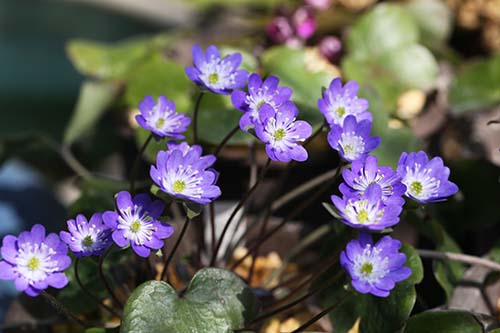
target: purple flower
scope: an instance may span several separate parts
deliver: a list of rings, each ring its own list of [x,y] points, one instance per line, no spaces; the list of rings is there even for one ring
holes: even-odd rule
[[[443,161],[440,157],[435,157],[430,160],[425,152],[421,151],[417,153],[402,153],[398,163],[397,172],[401,177],[403,182],[406,186],[406,196],[421,203],[426,203],[430,202],[443,201],[449,196],[455,194],[458,190],[457,185],[448,180],[450,173],[450,169],[444,166]]]
[[[167,100],[165,96],[160,96],[156,104],[152,96],[146,96],[143,101],[139,103],[139,109],[141,114],[136,116],[136,120],[141,127],[152,132],[158,139],[160,138],[167,137],[175,139],[184,139],[184,135],[180,134],[186,131],[192,119],[181,113],[176,113],[176,107],[174,101]]]
[[[94,213],[90,219],[90,221],[87,221],[86,217],[80,214],[76,217],[76,221],[72,219],[67,221],[67,224],[69,232],[63,231],[60,232],[60,237],[70,248],[76,257],[84,257],[93,255],[98,256],[104,253],[107,248],[112,244],[111,234],[112,230],[103,222],[101,213]]]
[[[321,39],[319,45],[319,49],[321,54],[331,62],[335,62],[338,61],[342,53],[342,42],[338,37],[334,36],[326,36]]]
[[[303,39],[308,39],[313,35],[316,30],[316,21],[315,16],[313,11],[306,7],[299,7],[293,14],[291,18],[292,23],[295,29],[295,32],[297,36]]]
[[[212,45],[208,47],[205,55],[199,45],[194,45],[192,51],[194,67],[186,67],[185,71],[188,77],[202,89],[211,91],[217,94],[229,94],[231,90],[244,87],[248,77],[248,72],[244,70],[237,70],[242,61],[242,57],[240,53],[231,54],[223,58],[220,56],[219,51],[216,46]]]
[[[273,42],[281,44],[288,42],[294,38],[294,30],[289,19],[283,16],[276,16],[266,27],[266,34]]]
[[[329,8],[332,4],[332,0],[306,0],[305,3],[319,10],[325,10]]]
[[[374,156],[368,156],[364,159],[359,159],[352,162],[350,169],[344,169],[343,172],[344,183],[339,186],[340,191],[347,196],[354,196],[356,193],[363,194],[371,184],[379,184],[382,190],[382,200],[385,201],[393,196],[402,197],[406,191],[406,186],[401,183],[401,177],[388,166],[378,166],[377,158]]]
[[[14,280],[16,289],[24,292],[30,296],[38,296],[41,292],[50,286],[59,289],[63,288],[68,284],[68,280],[63,271],[71,265],[71,260],[67,253],[67,247],[65,243],[61,241],[58,235],[53,233],[46,236],[45,227],[39,224],[35,224],[30,231],[24,231],[17,237],[10,235],[5,236],[0,250],[3,259],[0,263],[0,279],[5,280]]]
[[[263,104],[267,104],[276,110],[284,103],[290,100],[293,91],[287,87],[278,87],[279,79],[274,76],[267,77],[263,82],[258,74],[255,73],[250,75],[248,82],[248,91],[246,94],[244,91],[238,90],[233,91],[231,98],[234,107],[244,113],[240,120],[240,127],[243,131],[247,131],[249,127],[254,127],[255,123],[259,121],[259,110]]]
[[[301,161],[307,160],[308,156],[307,151],[298,142],[302,142],[310,136],[312,132],[312,128],[306,121],[295,121],[299,111],[293,102],[289,101],[281,106],[277,111],[266,104],[261,107],[259,117],[261,122],[255,124],[255,131],[258,138],[266,144],[266,151],[269,158],[275,161],[288,162],[292,160]]]
[[[349,81],[343,88],[340,78],[336,78],[331,83],[328,89],[323,92],[323,98],[318,100],[318,107],[321,112],[330,126],[336,124],[342,126],[345,118],[349,115],[353,115],[357,121],[366,120],[372,121],[372,117],[371,113],[367,111],[369,105],[367,100],[356,97],[360,86],[354,81]]]
[[[345,118],[342,127],[333,123],[327,139],[331,147],[339,152],[342,158],[351,162],[364,157],[371,151],[378,147],[380,143],[380,137],[374,137],[370,136],[371,128],[371,122],[368,120],[363,120],[358,122],[354,116],[350,115]]]
[[[351,241],[347,244],[346,248],[341,254],[340,261],[343,268],[351,277],[351,284],[357,291],[363,294],[369,293],[379,297],[388,297],[395,284],[408,278],[412,272],[410,268],[405,266],[406,260],[406,254],[398,252],[402,244],[397,240],[393,239],[389,236],[383,236],[374,246],[371,235],[362,232],[357,239]]]
[[[148,257],[151,250],[157,250],[162,248],[164,244],[164,239],[169,238],[173,233],[173,228],[167,223],[158,220],[164,209],[164,204],[159,200],[151,201],[149,194],[140,194],[136,195],[132,198],[129,192],[123,191],[116,194],[116,202],[117,212],[112,211],[108,211],[103,214],[103,219],[107,226],[113,229],[112,238],[115,243],[120,247],[125,247],[130,244],[135,253],[142,257]]]
[[[153,165],[150,170],[150,175],[153,181],[159,186],[161,190],[173,197],[194,202],[201,204],[206,204],[218,198],[221,194],[220,188],[215,184],[218,176],[217,172],[209,167],[215,163],[216,158],[212,155],[201,156],[202,152],[202,148],[196,144],[191,147],[184,142],[180,144],[169,144],[167,151],[161,151],[157,153],[156,165]]]
[[[330,198],[339,211],[342,218],[343,223],[352,227],[372,231],[381,231],[398,223],[404,200],[403,198],[394,196],[382,201],[382,188],[377,184],[371,184],[363,194],[348,195],[341,198],[334,195]]]

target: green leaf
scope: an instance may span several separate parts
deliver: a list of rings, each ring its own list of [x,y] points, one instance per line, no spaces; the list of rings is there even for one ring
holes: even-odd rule
[[[378,5],[373,9],[356,21],[353,25],[347,39],[347,46],[350,54],[365,57],[373,57],[377,55],[393,49],[399,49],[404,46],[411,45],[418,42],[419,38],[419,31],[416,23],[410,14],[400,6],[386,3]]]
[[[206,93],[202,98],[198,115],[198,130],[201,141],[215,145],[218,145],[231,130],[238,126],[242,113],[234,108],[231,103],[229,96]],[[234,145],[241,145],[250,143],[255,140],[253,136],[242,131],[238,131],[230,140],[228,143]]]
[[[445,292],[448,300],[452,295],[453,291],[465,272],[466,266],[458,262],[451,261],[433,260],[433,271],[436,279]],[[438,221],[432,220],[433,221],[418,222],[418,226],[419,230],[436,244],[436,250],[446,252],[460,253],[462,252],[460,248],[457,244]]]
[[[183,206],[185,210],[186,214],[189,219],[192,219],[201,214],[203,207],[202,205],[194,202],[183,202]]]
[[[179,63],[166,58],[160,53],[153,53],[139,65],[133,68],[127,76],[127,87],[124,98],[127,105],[131,107],[137,107],[138,103],[143,100],[146,95],[150,95],[155,99],[164,94],[168,99],[174,101],[176,105],[176,111],[186,113],[191,111],[192,102],[189,93],[191,84],[184,72],[184,67]]]
[[[70,59],[77,70],[84,75],[102,79],[124,79],[132,68],[145,59],[151,51],[164,48],[170,40],[170,37],[166,35],[159,35],[152,38],[136,38],[111,44],[93,41],[76,39],[69,42],[66,47],[67,52]]]
[[[500,54],[490,58],[478,60],[468,64],[461,70],[452,83],[450,90],[450,102],[453,112],[460,114],[467,111],[471,111],[493,106],[500,102]]]
[[[77,103],[71,119],[66,128],[63,141],[67,144],[71,144],[92,128],[107,109],[113,102],[118,92],[118,86],[112,83],[104,82],[97,82],[87,81],[82,84]]]
[[[164,57],[162,54],[154,53],[147,59],[130,71],[127,77],[128,82],[124,97],[125,104],[132,108],[137,108],[139,103],[148,95],[156,99],[161,95],[172,101],[176,104],[176,111],[189,114],[192,112],[192,108],[193,102],[189,94],[191,84],[184,72],[184,67],[180,64]],[[150,161],[155,161],[158,150],[165,150],[167,140],[152,140],[145,152],[145,157]],[[144,142],[151,133],[138,126],[135,132],[137,146],[141,147]],[[189,136],[189,132],[185,135]]]
[[[432,47],[436,47],[444,43],[449,38],[453,23],[452,13],[449,7],[443,2],[439,0],[413,0],[403,5],[403,6],[414,19],[420,29],[421,41],[427,46]]]
[[[388,126],[389,120],[389,114],[387,109],[384,104],[383,97],[374,90],[367,89],[363,89],[361,95],[369,100],[370,104],[370,109],[373,116],[372,131],[373,135],[381,136],[382,143],[373,153],[378,159],[380,164],[396,167],[402,152],[416,151],[420,146],[420,142],[414,135],[409,128],[405,127],[399,128],[391,128]]]
[[[155,196],[161,199],[164,203],[168,205],[169,204],[173,201],[172,197],[171,197],[166,193],[161,190],[157,185],[152,185],[150,189],[150,192]]]
[[[363,295],[356,292],[351,292],[347,299],[340,306],[330,313],[331,321],[335,332],[347,332],[353,324],[357,318],[361,319],[359,333],[369,333],[373,332],[382,333],[393,333],[402,327],[412,311],[416,298],[416,293],[414,285],[420,283],[423,278],[423,268],[420,258],[414,249],[408,245],[404,245],[402,250],[407,256],[407,261],[406,265],[412,269],[412,275],[407,279],[397,284],[391,292],[390,296],[386,298],[380,298],[369,294]],[[330,304],[344,293],[345,283],[340,283],[327,291],[327,296],[323,301],[324,304]]]
[[[278,46],[267,49],[262,56],[262,64],[267,75],[274,75],[280,78],[280,84],[289,87],[293,90],[292,100],[296,103],[300,111],[299,118],[307,120],[315,129],[323,123],[323,118],[317,107],[317,101],[321,96],[322,87],[328,86],[333,78],[331,74],[325,72],[313,70],[308,64],[306,60],[306,50],[302,49],[290,48],[282,46]]]
[[[411,16],[403,7],[393,4],[380,4],[359,19],[354,24],[347,40],[348,54],[343,58],[342,67],[347,79],[358,81],[363,88],[374,90],[379,95],[383,102],[383,106],[385,110],[394,113],[398,96],[406,90],[415,88],[426,90],[433,87],[437,78],[438,68],[437,61],[429,50],[417,43],[419,39],[419,33],[417,25]]]
[[[428,311],[430,312],[425,312],[412,317],[408,321],[404,333],[427,333],[431,332],[450,333],[482,333],[484,332],[483,328],[473,314],[463,311]]]
[[[331,204],[326,202],[323,202],[322,204],[323,206],[328,212],[331,215],[335,218],[337,219],[341,219],[342,218],[334,205]]]
[[[195,275],[183,296],[179,297],[174,289],[165,282],[153,281],[146,282],[134,290],[125,307],[121,333],[165,333],[169,332],[182,333],[232,333],[234,329],[241,328],[256,315],[257,305],[257,299],[251,290],[241,279],[231,272],[215,268],[204,268]]]

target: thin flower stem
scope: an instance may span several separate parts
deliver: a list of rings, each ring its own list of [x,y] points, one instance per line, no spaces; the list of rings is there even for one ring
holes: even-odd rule
[[[304,194],[327,181],[338,174],[338,168],[330,170],[302,184],[293,190],[282,196],[273,202],[271,206],[272,211],[275,211],[279,209],[289,202],[298,197]]]
[[[166,260],[160,277],[160,281],[164,280],[165,277],[168,271],[168,267],[174,256],[188,228],[190,220],[187,216],[186,218],[182,228],[181,232],[174,245],[174,246]]]
[[[346,300],[348,294],[346,294],[340,299],[336,302],[319,313],[312,318],[304,324],[302,325],[298,328],[291,332],[292,333],[297,333],[302,332],[310,326],[319,320],[327,314],[332,311]]]
[[[74,266],[74,270],[75,278],[79,286],[85,294],[95,301],[97,304],[112,315],[117,316],[115,317],[120,317],[121,315],[117,313],[114,309],[110,307],[105,304],[93,293],[83,284],[80,278],[79,273],[78,267],[80,260],[79,258],[76,258]]]
[[[202,91],[201,90],[196,101],[193,116],[193,143],[196,144],[198,143],[198,116],[200,104],[202,99],[204,95],[204,92]]]
[[[487,259],[469,255],[459,253],[445,252],[435,251],[431,250],[419,249],[417,251],[421,257],[442,260],[447,260],[460,262],[471,265],[477,265],[485,267],[496,271],[500,271],[500,264],[496,262]]]
[[[340,271],[323,285],[318,287],[317,287],[304,295],[298,298],[293,301],[261,315],[254,319],[251,323],[252,324],[259,322],[263,320],[271,317],[277,314],[285,311],[301,303],[308,298],[332,286],[342,276],[343,272]]]
[[[271,163],[271,159],[268,159],[259,176],[259,177],[255,183],[245,194],[240,201],[231,214],[224,227],[218,241],[213,254],[210,264],[210,266],[214,266],[217,259],[217,256],[221,246],[224,238],[228,230],[231,223],[238,212],[242,208],[245,203],[251,196],[258,186],[262,181]]]
[[[130,193],[134,194],[135,190],[135,182],[137,175],[141,159],[147,147],[153,138],[153,134],[150,134],[140,149],[137,155],[132,168],[130,178]]]
[[[83,320],[80,319],[68,309],[59,301],[56,298],[45,291],[42,291],[41,295],[47,300],[49,304],[55,308],[57,312],[58,312],[66,317],[71,320],[85,328],[87,328],[91,325],[86,324]]]
[[[325,126],[325,123],[324,123],[307,139],[305,140],[303,145],[305,146],[309,144],[311,142],[321,133],[322,133]]]
[[[108,292],[112,298],[115,304],[119,306],[121,308],[123,308],[123,304],[117,297],[106,278],[103,269],[103,264],[106,257],[111,251],[112,247],[110,247],[103,255],[99,257],[98,268],[98,270],[100,278]]]
[[[298,215],[304,210],[326,191],[331,185],[336,178],[336,175],[333,179],[327,182],[314,194],[304,201],[293,210],[289,215],[285,217],[281,223],[272,229],[268,232],[262,237],[258,239],[256,243],[248,250],[246,254],[232,265],[231,268],[232,271],[238,266],[258,247],[268,240],[288,222],[294,218]],[[342,169],[339,166],[338,170]]]
[[[214,156],[218,157],[220,153],[225,146],[233,136],[237,133],[240,128],[238,124],[236,127],[235,127],[227,134],[216,148],[214,151]]]
[[[215,205],[213,201],[209,204],[210,221],[211,233],[211,243],[210,241],[211,247],[211,254],[214,251],[216,243],[216,234],[215,215]]]

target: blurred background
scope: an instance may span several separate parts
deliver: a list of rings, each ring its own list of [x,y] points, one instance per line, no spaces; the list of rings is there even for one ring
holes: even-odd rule
[[[241,51],[246,69],[279,76],[283,85],[291,86],[302,117],[318,128],[323,121],[315,105],[323,87],[339,75],[344,81],[357,80],[374,116],[374,132],[382,137],[383,144],[376,153],[383,164],[394,166],[401,152],[424,149],[432,155],[441,155],[452,169],[451,178],[462,190],[453,200],[431,209],[441,231],[440,249],[480,255],[496,251],[500,234],[500,0],[415,0],[411,1],[331,0],[0,0],[0,235],[15,234],[36,223],[42,223],[51,231],[61,230],[67,218],[77,214],[103,210],[113,206],[113,193],[127,186],[126,177],[139,146],[147,135],[132,122],[139,101],[147,94],[155,96],[162,94],[175,101],[180,112],[192,113],[195,89],[184,75],[184,67],[191,62],[190,50],[194,43],[219,45],[226,52]],[[237,135],[218,163],[225,200],[236,200],[248,182],[248,152],[254,144],[252,136]],[[207,150],[211,150],[238,121],[240,115],[224,96],[210,96],[203,101],[201,138]],[[455,288],[466,269],[454,265],[452,273],[435,277],[429,274],[420,287],[423,298],[416,301],[422,309],[453,301]],[[293,170],[289,188],[335,166],[337,157],[328,146],[324,137],[319,136],[312,144],[310,163]],[[19,303],[10,303],[18,295],[11,283],[0,281],[0,323],[9,310],[9,322],[33,322],[44,315],[30,313]],[[297,219],[304,222],[297,238],[332,219],[317,203]],[[411,223],[402,223],[396,232],[401,239],[417,245],[436,243],[435,239],[421,237]],[[148,164],[165,142],[150,147],[142,169],[145,178]],[[496,310],[496,299],[492,304],[477,305]],[[274,183],[270,180],[262,191],[272,190]],[[270,176],[277,176],[281,170],[276,166]],[[259,160],[264,160],[264,155],[257,146]],[[438,283],[446,291],[435,292]],[[261,202],[257,199],[253,204],[257,210]]]

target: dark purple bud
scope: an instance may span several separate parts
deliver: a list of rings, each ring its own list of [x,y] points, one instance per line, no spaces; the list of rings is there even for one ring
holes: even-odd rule
[[[319,45],[319,49],[321,54],[330,61],[334,62],[338,61],[341,55],[342,51],[342,43],[340,39],[338,37],[334,36],[326,36],[320,41]]]
[[[314,13],[312,10],[306,7],[299,7],[292,16],[292,23],[294,27],[297,36],[303,39],[307,39],[311,37],[314,33],[316,29],[316,21]]]
[[[269,38],[273,41],[277,43],[284,43],[291,39],[294,35],[293,29],[289,21],[286,17],[282,16],[278,16],[273,19],[266,27],[266,33]]]
[[[324,10],[328,9],[331,5],[332,4],[332,0],[306,0],[305,3],[310,6],[318,10]]]

